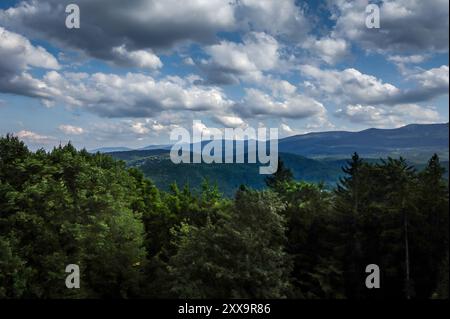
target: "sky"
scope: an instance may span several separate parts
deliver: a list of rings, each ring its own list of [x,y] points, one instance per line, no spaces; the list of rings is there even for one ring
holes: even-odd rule
[[[443,123],[449,120],[448,102],[449,82],[448,54],[449,36],[449,0],[321,1],[270,0],[69,0],[31,0],[19,1],[1,0],[0,5],[0,136],[12,132],[33,149],[48,148],[70,141],[77,147],[90,149],[123,146],[135,148],[168,143],[170,132],[176,128],[183,127],[189,130],[205,130],[212,127],[223,128],[269,127],[278,128],[280,137],[319,131],[349,130],[356,131],[371,128],[394,128],[413,123]],[[67,16],[65,9],[70,2],[80,7],[80,29],[68,29],[65,23]],[[367,4],[377,4],[380,14],[380,28],[367,28]],[[192,127],[193,120],[202,122]]]

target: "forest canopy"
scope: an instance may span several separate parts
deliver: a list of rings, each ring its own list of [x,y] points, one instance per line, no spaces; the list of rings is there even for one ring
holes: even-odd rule
[[[356,153],[343,169],[345,175],[331,192],[322,185],[295,180],[288,167],[280,162],[276,173],[266,179],[267,188],[258,192],[242,185],[233,198],[223,196],[217,187],[205,180],[198,192],[186,186],[173,184],[170,191],[161,191],[136,168],[131,168],[107,155],[91,154],[84,150],[78,151],[70,144],[58,147],[49,152],[42,150],[32,152],[15,136],[0,137],[0,298],[328,298],[448,298],[448,235],[449,231],[448,184],[437,155],[432,156],[424,170],[418,172],[403,159],[388,158],[376,163],[365,162]],[[365,285],[365,267],[370,264],[378,265],[381,272],[381,289],[367,289]],[[81,289],[67,289],[65,267],[70,264],[80,265]]]

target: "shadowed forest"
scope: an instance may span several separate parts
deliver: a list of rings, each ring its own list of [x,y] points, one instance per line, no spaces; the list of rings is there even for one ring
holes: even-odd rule
[[[127,168],[124,162],[115,160],[111,156],[78,151],[72,145],[62,146],[50,152],[42,150],[32,152],[17,138],[9,135],[0,139],[0,298],[297,298],[301,299],[448,298],[448,236],[449,232],[448,183],[437,155],[433,156],[423,170],[417,171],[403,159],[388,158],[376,163],[366,162],[355,153],[343,168],[345,175],[332,191],[319,184],[294,180],[292,172],[281,162],[276,173],[266,179],[267,189],[256,191],[243,184],[232,198],[223,196],[217,187],[206,181],[196,190],[174,184],[168,192],[160,190],[136,168]],[[369,263],[378,265],[381,273],[381,289],[366,289],[366,267]],[[80,265],[81,289],[67,289],[65,267],[70,264]]]

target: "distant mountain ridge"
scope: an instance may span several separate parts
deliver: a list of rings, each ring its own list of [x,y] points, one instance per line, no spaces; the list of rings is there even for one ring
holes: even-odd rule
[[[423,168],[431,156],[436,152],[440,155],[442,163],[448,171],[449,124],[410,125],[396,129],[369,129],[358,132],[348,132],[344,131],[313,133],[288,137],[279,141],[279,154],[287,167],[291,169],[296,179],[311,182],[323,182],[330,188],[334,187],[342,174],[341,168],[346,164],[346,160],[350,158],[352,153],[357,152],[368,161],[375,161],[388,156],[397,157],[401,156],[405,158],[419,170]],[[156,147],[148,147],[144,150],[117,151],[108,153],[113,157],[125,161],[129,167],[137,167],[159,187],[167,190],[170,184],[174,182],[181,186],[187,184],[195,188],[199,186],[204,178],[208,179],[212,183],[217,183],[221,191],[227,195],[232,196],[241,183],[257,189],[263,188],[266,175],[259,175],[259,164],[175,164],[169,159],[170,146],[165,145],[163,150]]]
[[[427,160],[433,153],[437,153],[443,160],[449,160],[449,123],[442,124],[412,124],[394,129],[380,129],[372,128],[357,132],[340,131],[318,132],[292,136],[285,138],[279,140],[279,152],[295,154],[310,158],[328,158],[337,159],[348,158],[350,154],[357,152],[362,156],[368,158],[377,158],[390,156],[395,157],[402,156],[407,158],[412,161],[421,163]],[[152,145],[136,150],[131,150],[128,148],[107,148],[101,149],[101,152],[113,152],[159,150],[169,150],[171,145]],[[203,145],[209,142],[202,142]]]
[[[409,158],[411,160],[421,161],[425,160],[434,153],[438,153],[442,158],[448,160],[449,138],[449,123],[443,124],[413,124],[395,129],[369,129],[358,132],[335,131],[315,133],[311,133],[303,135],[293,136],[279,140],[279,150],[282,152],[296,154],[314,158],[332,157],[337,158],[348,157],[349,154],[356,152],[365,157],[370,157],[374,158],[390,156],[401,156]]]
[[[132,149],[131,148],[123,147],[101,147],[103,148],[99,148],[92,150],[88,151],[91,153],[108,153],[119,152],[123,152],[132,151]]]

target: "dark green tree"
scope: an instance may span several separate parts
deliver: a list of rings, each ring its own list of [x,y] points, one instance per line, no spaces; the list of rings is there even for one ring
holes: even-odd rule
[[[221,219],[214,223],[209,220],[204,228],[183,224],[177,231],[177,240],[178,252],[172,259],[170,263],[170,270],[173,277],[173,286],[172,290],[176,296],[184,298],[282,298],[286,297],[289,290],[289,262],[284,251],[285,237],[285,221],[279,212],[284,208],[274,193],[245,190],[237,192],[234,205],[227,216],[224,212]]]
[[[268,187],[272,189],[278,191],[276,190],[281,191],[285,183],[289,183],[290,182],[294,179],[292,171],[288,168],[286,167],[284,163],[280,157],[278,157],[278,164],[277,171],[273,174],[270,176],[266,177],[265,182]]]

